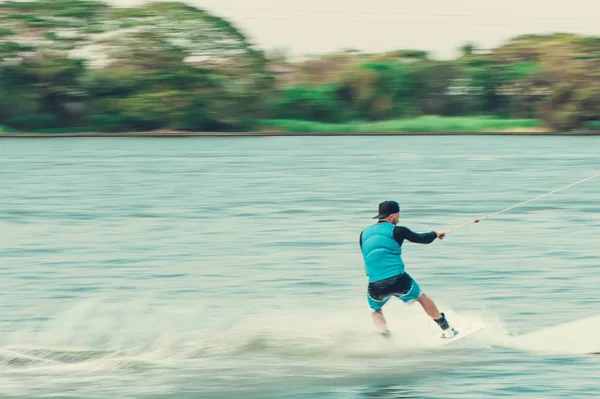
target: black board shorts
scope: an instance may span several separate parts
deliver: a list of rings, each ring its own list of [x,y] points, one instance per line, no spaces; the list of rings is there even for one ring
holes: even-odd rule
[[[374,310],[378,310],[388,301],[390,297],[394,296],[406,303],[411,303],[418,299],[421,293],[419,285],[412,278],[407,272],[402,274],[368,284],[368,298],[370,307]]]

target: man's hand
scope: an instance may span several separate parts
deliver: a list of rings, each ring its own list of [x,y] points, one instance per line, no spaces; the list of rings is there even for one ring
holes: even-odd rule
[[[446,232],[442,231],[437,231],[436,234],[437,234],[437,238],[442,239],[444,239],[446,234]]]

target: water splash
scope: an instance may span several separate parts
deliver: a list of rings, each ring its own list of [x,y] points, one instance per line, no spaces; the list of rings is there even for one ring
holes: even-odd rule
[[[376,334],[367,309],[340,306],[336,309],[326,310],[298,307],[283,309],[254,309],[240,304],[236,309],[210,309],[198,304],[188,304],[164,306],[150,298],[122,300],[98,298],[86,300],[59,313],[50,320],[30,324],[28,329],[17,331],[7,336],[0,355],[0,367],[8,368],[15,367],[15,360],[5,351],[22,354],[20,367],[35,365],[45,362],[54,367],[58,364],[73,365],[94,362],[107,367],[122,367],[147,362],[153,364],[166,364],[195,359],[254,357],[267,356],[282,361],[291,359],[307,361],[375,358],[390,359],[404,353],[436,349],[439,330],[418,305],[410,307],[390,302],[385,311],[393,334],[392,340],[386,340]],[[483,316],[447,309],[446,313],[449,319],[458,328],[471,322],[485,323],[489,327],[461,343],[462,347],[473,345],[487,347],[498,337],[503,338],[506,333],[497,321]],[[223,317],[222,312],[230,312],[230,319]]]

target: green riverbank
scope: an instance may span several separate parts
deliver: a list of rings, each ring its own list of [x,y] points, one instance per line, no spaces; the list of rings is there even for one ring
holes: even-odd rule
[[[366,121],[359,121],[351,123],[341,123],[337,124],[297,120],[269,120],[263,121],[264,130],[271,130],[294,133],[306,132],[325,133],[448,133],[495,133],[510,132],[545,133],[552,133],[551,129],[545,127],[542,122],[534,119],[506,119],[486,117],[447,117],[425,116],[416,118],[370,122]]]
[[[600,124],[595,125],[589,124],[588,129],[580,131],[564,132],[557,132],[544,126],[541,121],[533,119],[505,119],[489,117],[443,117],[427,116],[425,117],[372,122],[363,121],[335,124],[301,120],[264,120],[260,122],[261,127],[253,131],[239,131],[229,132],[162,130],[142,131],[98,132],[76,129],[51,129],[29,132],[20,132],[10,131],[0,126],[0,136],[5,137],[77,137],[100,136],[114,137],[119,136],[249,136],[304,135],[375,135],[379,134],[392,135],[419,135],[423,134],[432,135],[462,134],[477,135],[580,135],[600,135]]]

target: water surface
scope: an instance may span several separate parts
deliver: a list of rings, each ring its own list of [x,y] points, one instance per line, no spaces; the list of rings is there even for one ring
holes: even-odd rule
[[[573,354],[542,354],[511,347],[509,337],[598,314],[600,271],[600,179],[592,180],[457,231],[432,245],[404,244],[404,258],[409,271],[452,321],[485,321],[489,327],[472,338],[440,350],[423,348],[421,338],[436,331],[417,304],[411,308],[392,301],[385,309],[396,339],[388,344],[374,335],[365,297],[366,282],[357,241],[360,230],[372,222],[380,200],[395,199],[402,205],[401,223],[418,232],[449,228],[503,209],[600,172],[600,137],[352,137],[176,138],[124,138],[4,139],[0,141],[0,282],[4,300],[0,301],[0,391],[5,398],[197,398],[471,398],[524,397],[532,398],[597,397],[600,390],[600,358]]]

